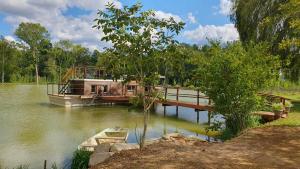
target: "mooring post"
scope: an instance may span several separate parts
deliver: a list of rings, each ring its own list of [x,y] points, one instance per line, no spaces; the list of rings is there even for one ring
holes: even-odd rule
[[[176,100],[178,103],[179,97],[179,87],[177,87],[176,96]],[[178,106],[176,106],[176,117],[178,117]]]
[[[210,127],[211,121],[211,111],[209,109],[208,114],[208,124]],[[211,99],[209,99],[208,105],[211,105]]]
[[[197,123],[199,123],[199,110],[196,110],[197,114]]]
[[[200,100],[199,101],[200,97],[200,91],[201,90],[197,89],[197,106],[199,106]],[[197,115],[197,123],[199,123],[199,109],[196,109]]]
[[[168,91],[167,87],[165,87],[165,91],[164,96],[165,102],[167,98],[167,93]],[[163,104],[164,108],[164,116],[166,116],[166,106],[167,105]]]
[[[44,160],[44,169],[47,169],[47,160]]]

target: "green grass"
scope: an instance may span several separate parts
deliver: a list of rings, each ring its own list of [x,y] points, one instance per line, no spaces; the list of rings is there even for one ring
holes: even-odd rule
[[[272,92],[276,95],[277,95],[285,97],[291,99],[291,100],[296,102],[300,102],[300,91],[298,92],[299,91],[294,92],[296,91],[274,91],[276,92]]]
[[[265,126],[271,126],[269,125],[276,126],[300,126],[300,103],[294,103],[293,102],[294,106],[292,109],[291,113],[289,113],[287,118],[282,118],[278,120],[273,121],[264,125]]]

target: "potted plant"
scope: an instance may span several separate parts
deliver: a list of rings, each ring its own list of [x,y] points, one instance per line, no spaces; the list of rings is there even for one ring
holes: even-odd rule
[[[275,119],[279,119],[281,117],[284,110],[284,107],[282,103],[273,103],[272,106],[273,111],[275,115]]]
[[[289,101],[285,101],[285,112],[288,113],[290,112],[291,107],[293,107],[293,104]]]

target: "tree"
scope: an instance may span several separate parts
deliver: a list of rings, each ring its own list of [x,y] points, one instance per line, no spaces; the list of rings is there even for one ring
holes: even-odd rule
[[[3,84],[5,80],[4,81],[5,75],[5,55],[7,55],[7,50],[8,52],[7,48],[9,44],[8,43],[2,36],[1,39],[0,43],[1,51],[2,64],[1,68],[2,66],[1,73],[2,71],[1,76],[1,80]]]
[[[125,71],[125,67],[123,63],[122,63],[120,58],[112,52],[111,52],[108,50],[100,54],[99,55],[97,63],[97,67],[102,68],[104,68],[106,73],[112,75],[112,77],[115,81],[116,80],[120,79],[123,74],[124,76],[123,72]]]
[[[39,84],[39,59],[38,47],[45,39],[49,39],[49,35],[50,36],[47,30],[42,26],[38,23],[21,23],[15,32],[16,36],[27,44],[30,48],[30,50],[34,60],[35,67],[36,83]]]
[[[133,78],[139,82],[141,86],[153,85],[158,76],[158,60],[156,53],[165,51],[170,45],[177,44],[173,37],[183,29],[184,23],[181,22],[177,23],[172,17],[169,19],[156,19],[154,11],[150,10],[146,11],[141,11],[142,7],[140,3],[135,4],[131,7],[125,6],[121,9],[116,8],[113,3],[108,3],[105,10],[99,10],[98,14],[98,18],[95,19],[96,24],[94,27],[103,31],[104,35],[102,41],[112,42],[112,47],[110,50],[119,58],[120,62],[125,64],[124,74],[127,80]],[[146,102],[146,98],[143,96],[144,110],[144,129],[142,139],[141,147],[143,147],[146,132],[149,106]]]
[[[268,42],[270,47],[270,51],[275,55],[280,55],[282,69],[287,77],[292,80],[298,81],[300,77],[300,29],[300,0],[246,0],[234,0],[234,11],[232,15],[231,14],[231,19],[235,24],[238,30],[241,39],[245,44],[251,41],[260,42]]]
[[[195,78],[197,85],[214,103],[214,111],[223,115],[225,119],[226,129],[233,137],[241,131],[249,126],[250,113],[255,110],[256,110],[257,106],[256,96],[257,92],[262,90],[269,84],[272,79],[276,79],[278,73],[276,61],[272,55],[270,55],[266,46],[262,44],[255,45],[252,43],[244,47],[239,42],[228,44],[224,49],[217,43],[212,44],[203,57],[204,57],[206,61],[202,62],[202,66],[198,68]]]

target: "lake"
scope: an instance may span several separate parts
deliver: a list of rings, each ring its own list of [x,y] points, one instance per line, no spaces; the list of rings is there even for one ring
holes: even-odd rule
[[[132,110],[125,106],[115,105],[111,106],[83,107],[78,107],[68,108],[50,105],[47,97],[45,85],[26,85],[6,84],[0,86],[0,166],[12,168],[22,164],[28,164],[30,168],[39,169],[43,167],[44,160],[48,160],[48,166],[54,162],[61,166],[68,165],[73,153],[81,142],[104,129],[117,126],[122,127],[129,128],[130,132],[128,142],[135,143],[135,127],[141,131],[143,122],[143,113],[136,110]],[[178,132],[188,135],[193,135],[207,140],[208,136],[202,135],[207,119],[207,112],[200,112],[200,118],[199,125],[196,121],[197,114],[193,109],[183,108],[179,107],[179,118],[174,117],[175,113],[175,107],[167,107],[167,117],[163,117],[163,106],[157,106],[155,113],[151,113],[147,136],[147,138],[157,138],[161,136],[165,133]]]

